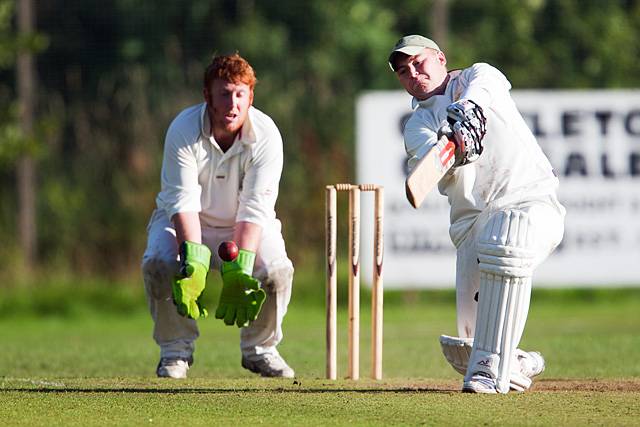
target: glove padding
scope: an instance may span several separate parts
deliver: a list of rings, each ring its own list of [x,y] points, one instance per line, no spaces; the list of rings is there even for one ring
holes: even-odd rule
[[[457,147],[456,154],[456,160],[453,166],[461,166],[472,162],[478,159],[483,150],[482,140],[486,133],[486,120],[482,108],[471,100],[463,99],[453,103],[447,107],[447,120],[449,127],[450,134]]]
[[[207,317],[208,313],[201,302],[201,297],[204,290],[209,269],[211,253],[207,246],[189,241],[184,241],[180,248],[180,256],[181,262],[179,271],[172,283],[172,290],[173,300],[176,306],[179,314],[197,320],[200,316]]]
[[[222,319],[226,325],[233,325],[234,323],[239,327],[244,327],[248,326],[250,321],[255,321],[266,298],[266,294],[260,286],[260,282],[251,276],[253,265],[255,258],[255,253],[241,249],[236,260],[229,262],[223,262],[221,271],[223,286],[215,316],[218,319]]]

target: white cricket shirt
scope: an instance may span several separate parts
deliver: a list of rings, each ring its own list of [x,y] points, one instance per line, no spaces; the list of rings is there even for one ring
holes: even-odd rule
[[[459,99],[470,99],[482,107],[487,120],[487,131],[483,141],[484,150],[476,162],[451,169],[439,182],[439,191],[448,198],[451,207],[450,218],[451,227],[450,234],[456,247],[472,225],[477,215],[487,207],[496,208],[512,205],[546,195],[556,195],[558,180],[549,162],[523,119],[510,95],[511,84],[499,70],[485,63],[478,63],[459,72],[452,72],[444,94],[433,96],[423,101],[413,100],[414,112],[406,124],[404,131],[405,148],[410,157],[408,161],[411,170],[437,141],[437,132],[447,116],[446,107]]]
[[[156,199],[158,208],[164,210],[169,218],[179,212],[198,212],[202,227],[231,227],[241,220],[265,227],[276,218],[275,207],[283,164],[283,149],[281,135],[272,119],[254,107],[250,107],[247,119],[233,144],[226,152],[222,151],[212,135],[205,102],[185,109],[173,120],[166,134],[161,179],[161,190]]]

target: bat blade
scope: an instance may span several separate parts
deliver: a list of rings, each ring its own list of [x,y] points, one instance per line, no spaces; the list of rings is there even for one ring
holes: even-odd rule
[[[444,134],[438,141],[418,163],[406,180],[405,186],[407,199],[414,208],[419,208],[428,194],[452,166],[455,160],[455,144]]]

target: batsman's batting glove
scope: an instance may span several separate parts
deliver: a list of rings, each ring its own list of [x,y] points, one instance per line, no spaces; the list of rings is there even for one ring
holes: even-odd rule
[[[218,319],[222,319],[226,325],[233,325],[234,323],[239,327],[243,327],[248,326],[250,321],[254,321],[258,315],[266,297],[264,290],[260,286],[260,282],[252,277],[253,267],[255,259],[255,253],[244,249],[240,249],[238,256],[234,261],[226,262],[222,263],[221,271],[223,286],[215,316]]]
[[[207,317],[207,311],[201,303],[201,295],[205,288],[207,275],[209,270],[211,252],[207,246],[193,242],[185,241],[180,247],[180,258],[181,260],[179,272],[174,278],[172,285],[173,300],[176,305],[179,314],[197,320],[200,316]]]
[[[447,118],[451,131],[453,140],[457,145],[455,166],[461,166],[472,162],[478,159],[483,150],[483,146],[482,141],[486,133],[486,120],[482,108],[471,100],[463,99],[453,103],[447,107]]]

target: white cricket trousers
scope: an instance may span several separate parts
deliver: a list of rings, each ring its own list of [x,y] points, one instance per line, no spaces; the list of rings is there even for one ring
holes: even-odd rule
[[[532,241],[532,246],[528,248],[533,254],[532,270],[545,260],[561,242],[564,231],[564,225],[565,209],[554,196],[544,196],[535,199],[507,206],[490,206],[478,215],[470,231],[459,240],[452,235],[454,241],[461,241],[457,246],[456,275],[456,296],[458,333],[460,337],[471,338],[475,336],[478,301],[478,294],[480,286],[480,275],[478,247],[479,239],[492,217],[501,211],[517,211],[525,213],[535,225],[535,237]],[[528,309],[528,298],[527,305],[523,309],[525,316]]]
[[[147,300],[154,324],[153,337],[161,350],[161,357],[175,358],[180,357],[188,358],[192,356],[199,333],[196,321],[179,315],[173,302],[171,282],[178,269],[178,248],[173,224],[163,211],[156,209],[153,213],[147,229],[148,233],[147,247],[143,256],[142,269]],[[266,298],[258,318],[248,326],[240,329],[240,347],[243,356],[252,360],[265,353],[276,352],[276,348],[283,336],[281,327],[291,296],[293,276],[293,266],[286,253],[280,222],[276,219],[270,226],[263,228],[261,241],[256,256],[253,276],[261,282],[266,294]],[[212,252],[210,274],[215,270],[219,271],[221,261],[218,256],[217,249],[220,243],[233,238],[233,227],[208,228],[202,227],[202,243],[209,247]],[[218,280],[207,285],[222,286],[222,282],[218,273]],[[215,311],[215,307],[209,307],[210,321]],[[228,327],[221,323],[221,327]]]

